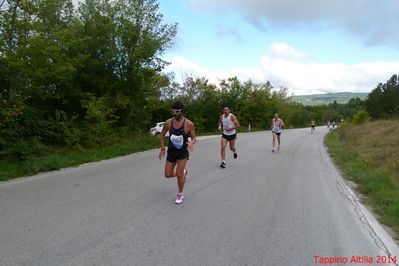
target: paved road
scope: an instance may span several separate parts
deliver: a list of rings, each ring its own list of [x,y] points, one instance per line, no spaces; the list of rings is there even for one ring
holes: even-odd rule
[[[157,159],[158,151],[151,151],[12,181],[0,183],[0,265],[234,265],[320,265],[327,262],[323,257],[334,257],[335,261],[349,259],[345,265],[375,265],[378,256],[390,255],[399,257],[398,247],[362,205],[344,183],[328,157],[322,144],[326,128],[318,128],[314,135],[307,129],[285,130],[282,135],[282,145],[279,153],[271,153],[271,131],[241,134],[237,142],[239,155],[236,161],[228,151],[227,169],[219,169],[219,137],[198,141],[188,164],[190,173],[185,192],[185,202],[181,205],[173,205],[176,189],[175,180],[167,180],[162,177],[164,163]],[[374,263],[349,263],[353,256],[368,256],[361,259],[372,258]]]

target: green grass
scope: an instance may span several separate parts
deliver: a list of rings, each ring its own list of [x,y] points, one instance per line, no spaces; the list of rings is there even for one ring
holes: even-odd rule
[[[325,142],[333,159],[342,172],[345,178],[356,183],[358,191],[361,195],[362,200],[371,208],[381,222],[391,228],[399,237],[399,184],[395,172],[395,167],[392,167],[389,159],[370,163],[369,158],[377,155],[374,153],[384,153],[384,144],[380,144],[387,140],[380,140],[380,135],[373,136],[372,130],[364,132],[365,127],[362,128],[365,141],[347,141],[353,139],[353,134],[356,134],[359,127],[347,128],[343,128],[326,135]],[[365,149],[365,146],[369,146],[375,142],[379,142],[378,151],[371,149]],[[379,128],[374,125],[375,130],[382,130]],[[385,149],[385,152],[390,152],[390,149]],[[387,158],[393,155],[386,154]],[[399,131],[395,132],[399,135]]]
[[[126,155],[159,147],[159,138],[144,134],[145,135],[135,135],[119,140],[119,143],[105,146],[88,149],[77,147],[73,149],[56,149],[48,150],[45,155],[38,157],[33,157],[23,162],[9,161],[0,161],[0,181],[4,181],[19,177],[28,176],[43,172],[69,167],[76,166],[86,163],[93,162],[116,157]],[[198,136],[219,135],[221,132],[215,131],[216,132],[199,133]]]
[[[13,178],[32,175],[40,172],[44,172],[73,166],[77,166],[84,163],[92,162],[111,158],[125,155],[154,148],[159,147],[159,138],[150,136],[144,136],[138,135],[121,141],[117,144],[108,145],[96,148],[86,149],[79,147],[72,149],[54,150],[49,152],[45,155],[38,157],[34,157],[22,162],[8,161],[0,161],[0,181],[8,180]]]

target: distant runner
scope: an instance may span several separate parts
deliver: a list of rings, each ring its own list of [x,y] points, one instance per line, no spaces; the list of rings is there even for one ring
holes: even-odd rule
[[[236,116],[231,113],[230,112],[230,108],[226,106],[225,106],[223,110],[224,115],[223,113],[220,117],[218,122],[219,126],[218,127],[219,131],[222,131],[221,144],[221,153],[220,151],[222,161],[220,165],[221,169],[226,167],[226,157],[225,152],[228,141],[230,149],[233,153],[233,158],[236,159],[238,157],[235,145],[237,136],[236,131],[235,129],[240,127],[240,125]]]
[[[284,123],[282,119],[278,117],[280,116],[278,114],[277,112],[274,116],[274,119],[273,117],[271,125],[272,133],[272,144],[273,146],[272,151],[275,152],[276,150],[276,138],[278,143],[277,149],[279,150],[280,148],[280,138],[282,127],[284,127]]]
[[[330,133],[332,129],[332,126],[329,120],[327,123],[327,127],[329,131]]]
[[[196,136],[194,126],[194,124],[183,116],[184,106],[181,102],[178,101],[172,105],[173,118],[169,119],[165,122],[164,126],[160,135],[160,147],[159,159],[162,159],[165,155],[165,143],[164,141],[165,135],[169,130],[169,141],[165,166],[165,177],[168,178],[177,177],[178,193],[175,200],[175,204],[179,204],[183,203],[184,199],[183,191],[187,175],[186,163],[189,157],[189,151],[193,151],[193,146],[196,141]],[[187,141],[190,136],[191,140]]]
[[[313,119],[311,122],[311,133],[314,133],[315,131],[315,122]]]

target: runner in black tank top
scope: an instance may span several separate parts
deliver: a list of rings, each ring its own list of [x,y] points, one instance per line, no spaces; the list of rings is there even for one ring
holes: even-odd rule
[[[172,119],[169,131],[169,141],[167,155],[167,161],[174,163],[178,160],[181,160],[189,157],[189,153],[187,149],[188,136],[185,132],[185,119],[183,119],[183,122],[180,128],[176,129],[174,127],[174,119]]]
[[[183,117],[184,105],[180,102],[176,102],[172,107],[173,117],[165,122],[164,126],[160,135],[160,141],[161,149],[159,155],[159,159],[162,159],[165,155],[165,135],[169,130],[169,141],[167,155],[167,159],[165,165],[165,177],[168,178],[177,177],[178,193],[175,200],[176,205],[183,203],[184,198],[183,191],[186,180],[187,173],[186,164],[188,159],[189,153],[193,149],[193,145],[196,141],[194,125],[191,121]],[[189,142],[189,136],[191,139]]]

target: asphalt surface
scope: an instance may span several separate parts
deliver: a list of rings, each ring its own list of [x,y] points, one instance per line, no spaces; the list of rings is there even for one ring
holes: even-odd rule
[[[227,169],[219,168],[220,159],[219,148],[220,137],[203,138],[197,142],[188,162],[189,173],[185,190],[185,202],[181,205],[174,205],[174,199],[177,191],[176,180],[163,178],[164,161],[158,159],[158,150],[154,150],[100,162],[0,183],[0,265],[232,265],[396,265],[392,263],[377,263],[389,260],[388,255],[399,258],[398,247],[348,187],[330,160],[322,143],[327,128],[317,128],[313,135],[309,129],[283,130],[280,152],[271,153],[271,131],[239,134],[237,143],[238,159],[234,160],[231,152],[227,151]]]

